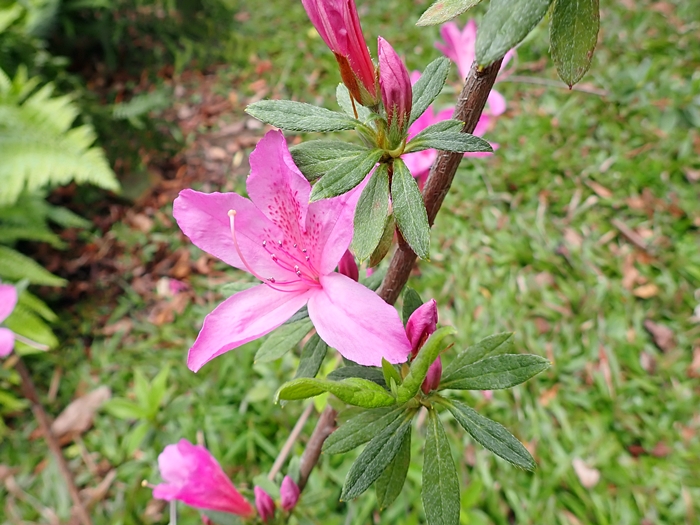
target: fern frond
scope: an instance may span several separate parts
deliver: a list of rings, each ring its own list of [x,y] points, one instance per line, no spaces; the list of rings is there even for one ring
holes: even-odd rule
[[[54,286],[62,286],[66,284],[65,280],[49,272],[40,265],[30,258],[10,248],[0,245],[0,278],[11,281],[18,281],[26,278],[31,284]]]
[[[41,317],[25,306],[18,303],[10,316],[6,319],[4,323],[10,330],[38,343],[45,345],[51,348],[58,345],[58,340],[47,323],[43,321]],[[37,350],[16,340],[15,345],[15,351],[23,355],[30,353],[36,353]]]

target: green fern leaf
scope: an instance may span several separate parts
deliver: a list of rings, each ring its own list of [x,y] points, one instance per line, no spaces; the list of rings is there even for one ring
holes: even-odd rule
[[[0,246],[0,278],[11,281],[18,281],[26,278],[31,284],[54,286],[64,286],[67,281],[49,272],[40,265],[28,257],[10,248],[4,246]]]

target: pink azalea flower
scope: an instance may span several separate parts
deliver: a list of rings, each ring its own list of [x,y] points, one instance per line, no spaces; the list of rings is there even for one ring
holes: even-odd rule
[[[334,270],[348,248],[353,236],[353,216],[360,189],[338,197],[309,203],[311,186],[294,164],[281,131],[269,131],[250,156],[251,173],[247,180],[249,200],[235,193],[202,193],[191,190],[182,191],[174,204],[174,215],[181,229],[195,245],[235,267],[249,272],[264,283],[238,293],[227,299],[205,318],[202,329],[188,355],[188,366],[195,372],[211,359],[271,332],[305,305],[320,337],[345,357],[362,365],[379,366],[383,357],[393,363],[403,362],[411,350],[397,311],[369,289]]]
[[[293,510],[299,500],[300,494],[300,488],[288,474],[283,480],[280,489],[280,495],[281,505],[284,510],[289,511]]]
[[[274,517],[275,511],[275,503],[271,496],[263,489],[258,486],[254,487],[255,502],[258,512],[263,522],[267,522]]]
[[[153,487],[153,497],[167,501],[178,500],[193,507],[229,513],[244,517],[251,517],[254,513],[253,507],[237,490],[214,457],[203,447],[182,439],[176,444],[166,446],[158,458],[159,471],[166,482]]]
[[[461,78],[465,79],[475,59],[475,51],[477,28],[475,20],[469,20],[461,31],[454,22],[448,22],[442,25],[440,30],[444,43],[436,42],[435,47],[456,64]],[[501,115],[506,109],[505,98],[498,92],[492,89],[487,101],[490,112],[493,116]],[[516,51],[510,50],[505,54],[499,75],[505,79],[504,68],[514,55]]]
[[[406,330],[407,336],[411,344],[411,354],[414,359],[430,335],[436,331],[438,319],[438,313],[436,301],[432,299],[416,309],[409,318],[406,325]],[[430,367],[421,388],[427,394],[439,386],[442,373],[441,357],[437,357]]]
[[[362,31],[354,0],[302,0],[303,5],[312,23],[326,44],[334,54],[339,65],[342,80],[355,100],[366,106],[375,106],[378,101],[375,67],[371,59]]]
[[[0,324],[12,313],[16,305],[18,297],[15,287],[11,285],[0,284]],[[15,336],[11,329],[0,327],[0,357],[6,357],[11,353],[14,347]]]
[[[412,87],[409,74],[403,62],[391,45],[380,36],[378,42],[379,66],[379,78],[382,99],[386,112],[390,135],[402,139],[409,121],[412,107]]]

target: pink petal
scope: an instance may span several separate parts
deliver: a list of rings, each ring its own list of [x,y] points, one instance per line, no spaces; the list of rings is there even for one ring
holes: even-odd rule
[[[282,292],[271,288],[265,283],[238,293],[227,299],[205,318],[203,326],[188,355],[188,367],[196,372],[207,362],[220,355],[268,333],[281,325],[305,304],[309,295],[303,292]]]
[[[269,238],[281,237],[281,233],[250,201],[234,193],[215,193],[207,194],[188,189],[182,191],[174,203],[173,214],[183,232],[196,246],[236,268],[249,271],[238,255],[233,241],[228,213],[232,209],[236,211],[235,222],[236,237],[240,249],[249,265],[265,278],[269,277],[282,278],[285,274],[262,246],[265,234]]]
[[[494,116],[498,116],[504,113],[506,109],[506,102],[504,97],[498,91],[492,90],[489,94],[487,101],[489,106],[490,114]]]
[[[401,157],[409,170],[413,177],[422,180],[427,177],[434,161],[437,157],[437,150],[432,149],[405,154]]]
[[[247,190],[251,200],[267,218],[275,224],[285,234],[285,238],[292,243],[301,243],[306,225],[306,217],[311,187],[294,163],[282,132],[278,131],[270,131],[259,142],[250,156],[251,172],[247,180]]]
[[[345,357],[362,365],[369,366],[379,366],[383,357],[392,363],[400,363],[405,361],[411,348],[397,311],[369,289],[347,277],[336,273],[321,276],[322,289],[315,289],[310,292],[308,308],[310,317],[319,335],[326,343],[335,348]]]
[[[0,328],[0,357],[5,357],[9,355],[12,351],[14,347],[14,339],[15,341],[14,333],[10,330],[6,328]]]
[[[427,339],[437,329],[438,315],[436,300],[432,299],[416,309],[409,318],[406,325],[406,333],[411,346],[413,356],[417,355],[418,351]]]
[[[282,508],[287,511],[291,511],[296,505],[299,499],[300,493],[300,488],[292,478],[287,475],[284,478],[281,484],[280,491],[280,499]]]
[[[14,286],[5,284],[0,284],[0,322],[4,321],[12,312],[16,305],[18,297],[16,288]]]
[[[346,250],[340,261],[338,265],[338,272],[352,279],[357,282],[359,279],[359,269],[356,262],[354,257],[350,251]]]
[[[460,32],[457,25],[453,22],[447,22],[441,26],[440,33],[445,43],[435,42],[435,47],[443,53],[448,58],[454,62],[458,62],[458,51],[460,36]]]

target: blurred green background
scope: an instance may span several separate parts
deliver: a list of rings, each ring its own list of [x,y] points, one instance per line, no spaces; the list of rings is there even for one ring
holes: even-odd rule
[[[493,157],[464,160],[433,231],[431,263],[421,263],[409,285],[439,302],[440,322],[457,326],[459,348],[498,331],[515,331],[516,350],[546,356],[554,366],[521,387],[492,394],[464,393],[465,401],[510,429],[530,449],[539,466],[535,473],[525,473],[488,454],[450,423],[449,432],[462,483],[462,524],[691,524],[700,521],[700,128],[700,4],[690,1],[623,1],[603,5],[600,40],[590,72],[573,92],[559,81],[549,56],[546,23],[533,32],[519,48],[514,75],[496,85],[509,107],[485,137],[501,146]],[[58,415],[71,401],[103,385],[112,390],[112,400],[95,414],[93,428],[66,438],[65,452],[97,524],[168,523],[167,511],[140,482],[159,482],[155,459],[164,446],[182,438],[203,440],[239,486],[251,488],[254,476],[267,472],[304,405],[273,405],[273,392],[294,373],[298,351],[268,365],[252,363],[259,341],[221,357],[195,375],[185,367],[185,355],[204,317],[230,289],[223,286],[248,277],[206,256],[181,236],[171,216],[173,197],[185,186],[210,191],[243,189],[248,154],[264,130],[242,112],[247,103],[265,97],[292,98],[335,108],[334,92],[339,79],[334,61],[297,1],[6,0],[0,3],[0,67],[15,85],[0,102],[0,136],[9,136],[11,109],[49,82],[55,97],[70,96],[54,107],[42,102],[46,120],[70,107],[64,127],[53,131],[58,142],[71,125],[89,131],[75,162],[91,147],[105,150],[104,164],[84,180],[94,185],[59,187],[58,175],[0,209],[0,247],[36,260],[59,280],[0,275],[29,287],[26,297],[43,298],[48,309],[25,297],[37,339],[55,347],[52,352],[25,357],[49,414]],[[18,387],[18,379],[8,359],[0,370],[0,523],[67,522],[72,504]],[[421,465],[414,460],[403,493],[390,508],[379,514],[372,490],[354,502],[337,503],[353,454],[323,458],[303,496],[301,522],[333,524],[424,523],[419,494]],[[439,29],[414,27],[428,1],[357,2],[365,35],[375,57],[377,34],[387,38],[415,70],[440,54],[433,46]],[[180,524],[200,523],[197,512],[180,506]],[[438,106],[452,104],[454,88],[447,86]],[[119,195],[95,187],[114,188],[112,169],[122,186]],[[423,440],[413,439],[416,459]],[[303,437],[293,454],[303,452]]]

